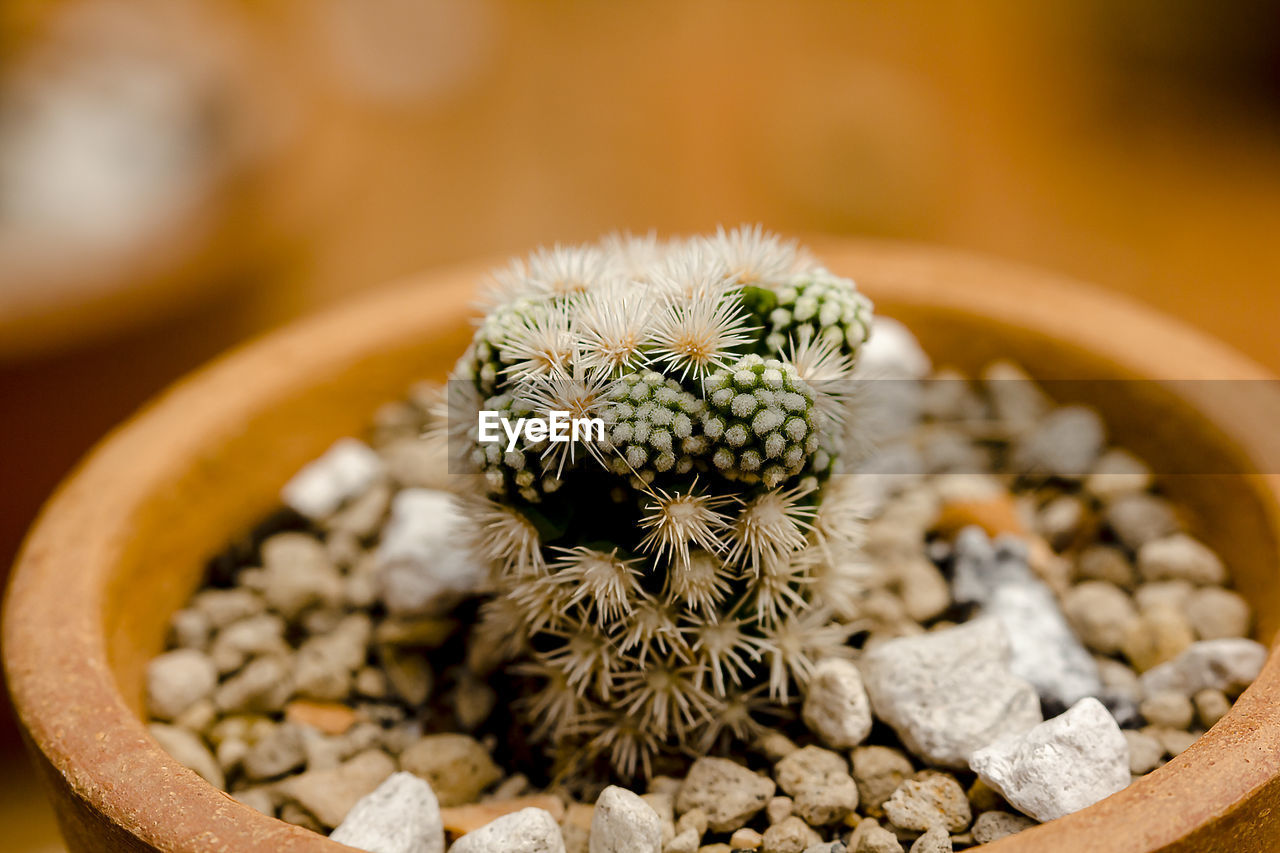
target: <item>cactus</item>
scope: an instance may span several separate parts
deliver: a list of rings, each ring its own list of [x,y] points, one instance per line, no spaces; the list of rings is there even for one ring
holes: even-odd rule
[[[565,774],[599,758],[624,777],[651,773],[655,757],[699,752],[758,733],[761,713],[785,713],[819,658],[848,653],[848,619],[859,579],[853,541],[858,522],[853,492],[831,478],[855,431],[840,381],[848,379],[870,322],[870,304],[849,280],[830,274],[798,250],[756,226],[683,241],[613,236],[594,247],[545,250],[497,275],[490,307],[450,381],[460,386],[449,429],[457,464],[481,476],[468,501],[485,555],[495,563],[497,595],[484,606],[479,630],[498,640],[518,677],[530,679],[531,697],[523,706],[532,734],[546,744]],[[513,419],[563,410],[604,422],[603,440],[535,441],[513,448],[479,441],[477,406]]]

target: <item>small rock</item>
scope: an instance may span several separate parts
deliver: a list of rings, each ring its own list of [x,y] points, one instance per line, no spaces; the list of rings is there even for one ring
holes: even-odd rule
[[[1199,737],[1201,733],[1156,726],[1149,726],[1141,731],[1159,741],[1164,750],[1172,757],[1177,756],[1190,747]]]
[[[1141,714],[1152,725],[1176,729],[1186,729],[1191,725],[1195,712],[1192,702],[1187,696],[1177,691],[1166,690],[1149,694],[1141,702],[1139,708]]]
[[[565,847],[561,831],[554,817],[543,809],[526,808],[516,812],[503,816],[459,838],[450,849],[450,853],[491,853],[496,850],[505,853],[565,853]]]
[[[1121,649],[1124,655],[1137,671],[1144,672],[1183,653],[1194,641],[1194,633],[1181,610],[1164,606],[1144,609],[1136,620],[1129,624]]]
[[[447,440],[413,435],[391,441],[379,449],[392,479],[406,489],[419,488],[442,490],[452,485],[449,473]]]
[[[1139,611],[1144,612],[1155,609],[1170,608],[1183,612],[1195,589],[1187,580],[1174,580],[1145,582],[1134,591],[1134,600]]]
[[[1076,578],[1081,581],[1091,580],[1108,582],[1124,590],[1132,590],[1138,583],[1136,569],[1122,550],[1107,545],[1092,545],[1085,548],[1076,558],[1075,569]]]
[[[284,821],[322,835],[326,830],[325,826],[312,814],[295,802],[286,802],[280,807],[279,818]]]
[[[981,615],[996,619],[1003,626],[1010,650],[1009,671],[1034,685],[1041,699],[1052,706],[1064,707],[1087,695],[1096,695],[1101,687],[1095,664],[1069,625],[1049,587],[1034,577],[1027,561],[1027,549],[1022,540],[1002,536],[993,543],[979,530],[969,527],[957,538],[953,585],[957,602],[976,604]]]
[[[502,772],[493,761],[488,751],[475,739],[465,735],[452,733],[426,735],[404,751],[400,757],[401,768],[424,778],[431,786],[442,806],[452,806],[473,802],[485,788],[502,778]]]
[[[762,846],[764,840],[763,835],[755,830],[744,827],[734,832],[731,836],[729,843],[730,848],[734,850],[755,850]]]
[[[233,623],[263,613],[266,606],[260,595],[250,590],[240,587],[228,589],[204,589],[197,592],[192,598],[189,606],[193,610],[203,615],[212,629],[219,630]]]
[[[974,822],[972,832],[974,842],[980,845],[989,843],[1014,834],[1035,825],[1035,821],[1022,815],[1004,811],[994,810],[981,813]]]
[[[1159,765],[1165,754],[1164,746],[1155,737],[1140,731],[1124,730],[1124,735],[1129,747],[1129,770],[1132,775],[1143,775],[1153,770]]]
[[[206,615],[192,608],[185,608],[175,612],[170,619],[169,634],[171,645],[180,648],[203,650],[207,648],[214,628]]]
[[[479,592],[488,582],[488,566],[473,553],[469,545],[472,534],[467,520],[457,508],[456,500],[450,493],[425,489],[404,489],[393,498],[390,519],[384,528],[376,556],[382,600],[390,613],[402,615],[434,615],[445,611],[463,597]]]
[[[1138,613],[1129,596],[1121,589],[1106,581],[1086,581],[1071,588],[1064,597],[1062,603],[1063,611],[1071,625],[1084,644],[1097,653],[1109,655],[1118,652],[1132,623],[1138,618]]]
[[[393,493],[392,487],[387,482],[377,482],[352,499],[349,505],[327,519],[326,526],[330,532],[330,541],[340,536],[356,542],[369,537],[377,532],[388,510]]]
[[[1149,541],[1143,544],[1138,552],[1137,567],[1141,576],[1147,581],[1174,580],[1184,580],[1197,585],[1212,585],[1225,583],[1226,577],[1225,567],[1215,553],[1198,541],[1184,534],[1177,534]]]
[[[951,605],[951,594],[948,582],[932,561],[919,554],[898,559],[892,566],[894,582],[907,615],[917,622],[926,623],[942,615]]]
[[[1144,492],[1119,496],[1104,509],[1105,520],[1123,544],[1134,552],[1147,543],[1175,533],[1179,527],[1178,521],[1168,502]]]
[[[1060,715],[1022,734],[1006,736],[974,753],[971,764],[973,770],[1015,807],[1038,820],[1045,821],[1066,815],[1092,804],[1126,787],[1130,780],[1128,743],[1108,710],[1094,698],[1085,698]]]
[[[281,490],[281,499],[286,506],[311,519],[320,519],[333,513],[347,500],[363,492],[382,475],[383,467],[380,457],[364,443],[352,438],[343,438],[336,442],[321,456],[302,468]]]
[[[174,719],[173,723],[198,734],[202,733],[212,726],[217,720],[219,715],[216,706],[210,697],[195,702]]]
[[[767,828],[763,834],[762,853],[803,853],[808,848],[822,841],[822,837],[801,818],[793,816]]]
[[[1184,613],[1199,639],[1206,640],[1248,636],[1251,623],[1251,610],[1246,601],[1236,592],[1216,586],[1209,586],[1194,591],[1184,605]]]
[[[683,813],[695,808],[702,808],[708,816],[710,828],[717,832],[730,832],[742,826],[764,807],[776,792],[776,783],[767,777],[757,774],[737,763],[724,758],[704,757],[695,761],[679,791],[676,801],[676,811]]]
[[[1145,694],[1151,694],[1165,690],[1173,690],[1189,696],[1207,688],[1232,693],[1245,687],[1256,678],[1266,660],[1267,650],[1262,644],[1242,637],[1194,642],[1175,659],[1144,672],[1140,680]]]
[[[1128,452],[1120,449],[1110,449],[1102,455],[1085,481],[1084,490],[1106,503],[1123,495],[1148,491],[1153,482],[1153,476],[1149,468],[1141,461]]]
[[[397,772],[388,777],[377,789],[358,800],[331,835],[334,841],[374,853],[445,853],[445,840],[438,802],[429,785],[411,773]]]
[[[589,848],[590,853],[660,853],[662,845],[662,825],[659,816],[639,795],[617,786],[608,786],[597,799],[591,825]]]
[[[173,720],[198,701],[211,696],[217,684],[218,674],[213,662],[204,653],[190,649],[178,649],[160,655],[151,660],[147,666],[146,683],[148,708],[154,717],[164,720]]]
[[[1036,517],[1036,529],[1055,550],[1063,550],[1072,542],[1079,532],[1086,517],[1085,504],[1075,495],[1060,495],[1041,508]]]
[[[872,721],[870,706],[859,670],[851,661],[833,658],[819,662],[812,675],[803,707],[803,721],[826,745],[840,749],[851,748],[862,742],[870,732]]]
[[[176,761],[199,775],[212,785],[221,790],[225,789],[225,778],[220,766],[199,737],[184,729],[160,723],[153,723],[148,727],[150,733],[160,746]]]
[[[1012,463],[1018,471],[1035,475],[1057,477],[1067,479],[1082,479],[1093,469],[1105,445],[1105,430],[1100,416],[1093,409],[1072,405],[1058,408],[1042,419],[1032,431],[1014,447]]]
[[[774,796],[768,803],[765,810],[766,814],[766,818],[769,824],[777,823],[791,816],[794,810],[794,802],[790,797],[782,796]]]
[[[664,847],[663,853],[698,853],[700,837],[694,829],[688,829],[675,835]]]
[[[858,805],[858,788],[849,773],[847,763],[841,755],[815,746],[807,746],[789,755],[776,765],[774,774],[779,787],[792,796],[794,812],[812,826],[821,826],[841,820],[854,811]]]
[[[1021,367],[1007,360],[999,360],[988,365],[982,372],[981,377],[994,417],[1015,433],[1024,433],[1033,427],[1052,408],[1052,402]]]
[[[380,647],[378,655],[382,665],[382,671],[390,685],[399,696],[410,706],[421,706],[430,694],[433,684],[433,674],[426,656],[417,651],[406,651],[389,645]]]
[[[325,826],[334,827],[340,824],[354,805],[362,798],[376,789],[396,770],[395,762],[381,750],[373,749],[357,754],[336,768],[308,771],[277,783],[277,790],[285,797],[300,805],[313,815]]]
[[[320,541],[309,535],[289,532],[275,535],[265,541],[261,549],[264,573],[263,595],[269,606],[289,620],[295,619],[307,608],[315,605],[336,606],[341,603],[344,591],[342,577]]]
[[[890,831],[882,827],[873,819],[868,818],[860,822],[851,835],[849,849],[853,853],[902,853],[903,849],[896,836]]]
[[[676,824],[676,833],[678,834],[692,828],[700,839],[706,833],[709,821],[707,813],[701,808],[693,808],[682,814]]]
[[[953,849],[951,836],[941,827],[934,827],[916,839],[910,848],[910,853],[952,853]]]
[[[261,786],[259,787],[243,789],[232,794],[233,799],[270,817],[275,817],[276,813],[277,799],[269,786]]]
[[[951,775],[936,773],[921,779],[907,779],[884,804],[884,812],[894,826],[909,830],[926,831],[935,827],[943,828],[948,832],[962,832],[968,825],[971,818],[970,805],[964,790]]]
[[[658,816],[662,824],[662,841],[664,845],[672,839],[675,834],[674,795],[667,793],[651,793],[642,794],[642,799],[653,809]]]
[[[1220,690],[1208,688],[1196,692],[1193,697],[1193,702],[1200,725],[1207,729],[1212,728],[1230,709],[1232,701]]]
[[[259,781],[280,776],[303,765],[305,758],[302,731],[299,727],[287,723],[275,727],[271,733],[257,741],[244,755],[241,763],[248,778]]]
[[[215,691],[214,702],[223,713],[237,713],[249,711],[275,712],[281,710],[292,693],[289,665],[286,660],[276,656],[256,658],[235,675],[223,681]]]
[[[775,763],[798,749],[795,743],[779,731],[771,729],[765,732],[752,743],[753,749],[762,755],[772,763]]]
[[[1004,631],[996,621],[986,618],[919,636],[888,640],[864,655],[862,661],[866,687],[877,716],[891,726],[910,750],[928,761],[950,767],[965,767],[970,754],[1003,733],[1026,731],[1041,720],[1038,697],[1031,685],[1008,670],[1009,650]]]
[[[852,773],[858,788],[862,811],[870,817],[879,817],[883,815],[883,804],[903,782],[913,774],[914,769],[909,759],[897,750],[882,746],[865,746],[856,748],[852,753]]]
[[[239,669],[250,657],[259,656],[287,655],[289,648],[283,637],[285,629],[284,620],[278,615],[264,613],[237,621],[221,629],[214,638],[210,647],[210,657],[220,673],[225,674]]]

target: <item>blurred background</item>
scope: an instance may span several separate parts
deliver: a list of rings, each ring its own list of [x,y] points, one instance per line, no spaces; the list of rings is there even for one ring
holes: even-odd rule
[[[41,501],[89,446],[166,383],[237,342],[355,292],[435,264],[590,238],[610,230],[684,232],[754,221],[783,232],[833,232],[942,243],[1052,267],[1129,294],[1188,320],[1280,371],[1280,2],[1209,4],[1186,0],[941,0],[896,2],[707,0],[633,3],[472,0],[5,0],[0,5],[0,566],[8,566]],[[10,712],[0,699],[0,817],[9,851],[58,850],[55,830],[24,766]]]

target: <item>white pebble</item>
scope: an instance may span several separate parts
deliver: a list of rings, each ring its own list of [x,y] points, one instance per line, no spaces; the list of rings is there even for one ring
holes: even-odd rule
[[[861,743],[869,734],[872,723],[871,709],[859,670],[850,661],[834,658],[819,662],[810,681],[803,708],[803,718],[806,725],[828,745],[840,749],[851,748]]]
[[[560,828],[551,814],[542,809],[531,807],[506,815],[464,835],[456,841],[450,849],[450,853],[531,853],[565,853],[565,847]]]
[[[1126,787],[1130,781],[1128,742],[1113,717],[1099,701],[1090,697],[1082,700],[1062,714],[1021,734],[1005,736],[974,753],[970,765],[981,779],[1017,808],[1040,821],[1048,821],[1087,807]]]
[[[445,853],[445,839],[439,804],[429,784],[413,774],[401,771],[393,774],[371,793],[360,799],[330,836],[334,841],[374,853]]]
[[[609,786],[598,797],[593,813],[589,842],[589,853],[660,853],[662,845],[662,822],[656,811],[639,795],[618,786]]]
[[[319,519],[332,514],[347,500],[364,492],[383,473],[383,465],[379,456],[365,444],[353,438],[343,438],[330,447],[326,453],[301,469],[281,490],[281,499],[286,505],[308,518]]]

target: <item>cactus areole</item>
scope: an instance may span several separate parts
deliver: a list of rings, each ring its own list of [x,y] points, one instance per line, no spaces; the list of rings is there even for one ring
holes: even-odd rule
[[[531,686],[517,708],[564,775],[606,762],[621,776],[649,775],[660,755],[702,754],[757,735],[762,717],[787,712],[819,658],[846,653],[858,576],[856,498],[838,474],[857,438],[848,382],[871,324],[871,305],[850,280],[835,276],[795,246],[755,227],[671,242],[617,236],[592,246],[542,250],[496,274],[480,326],[449,380],[451,470],[476,479],[464,489],[482,553],[493,562],[497,595],[483,607],[481,634],[511,660],[511,670]]]

